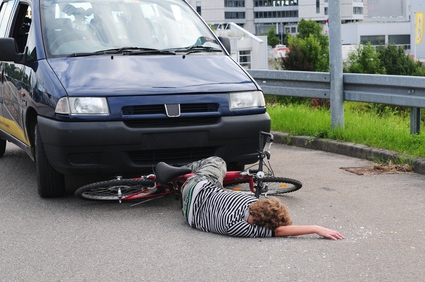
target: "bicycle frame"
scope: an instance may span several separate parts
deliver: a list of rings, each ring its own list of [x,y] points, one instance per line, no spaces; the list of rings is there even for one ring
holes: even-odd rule
[[[178,195],[181,193],[181,189],[185,181],[190,177],[194,175],[193,173],[189,173],[178,177],[174,179],[170,182],[166,184],[162,184],[156,181],[155,175],[150,175],[143,177],[134,179],[148,179],[153,181],[155,185],[151,188],[163,188],[163,192],[152,194],[147,194],[146,190],[136,192],[130,195],[124,196],[121,199],[121,201],[126,201],[142,199],[150,199],[163,197],[172,194]],[[251,190],[254,194],[256,191],[254,181],[254,174],[249,173],[246,171],[227,171],[222,184],[226,185],[235,183],[248,182]]]

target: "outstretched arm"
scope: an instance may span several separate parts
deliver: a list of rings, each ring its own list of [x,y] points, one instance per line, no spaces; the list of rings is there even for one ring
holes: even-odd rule
[[[299,226],[289,225],[287,226],[280,226],[274,230],[275,234],[276,237],[293,236],[312,234],[316,234],[323,237],[334,240],[343,239],[344,239],[344,236],[342,235],[337,231],[326,228],[316,225],[311,225]]]

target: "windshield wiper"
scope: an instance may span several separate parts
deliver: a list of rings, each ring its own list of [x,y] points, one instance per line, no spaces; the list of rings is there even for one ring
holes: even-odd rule
[[[174,51],[179,52],[185,52],[186,54],[202,52],[222,52],[222,50],[218,48],[214,47],[198,45],[194,45],[189,47],[177,49]]]
[[[94,56],[99,55],[112,55],[116,54],[129,55],[141,55],[156,54],[160,54],[175,55],[174,51],[149,48],[135,47],[123,47],[119,48],[116,48],[101,50],[93,52],[88,52],[74,53],[69,55],[68,57]]]

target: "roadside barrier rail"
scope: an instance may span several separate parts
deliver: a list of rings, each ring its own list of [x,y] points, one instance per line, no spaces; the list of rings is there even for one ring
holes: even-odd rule
[[[349,101],[364,102],[393,105],[407,107],[411,107],[411,134],[415,134],[420,132],[420,126],[421,108],[425,108],[425,77],[400,76],[392,75],[356,74],[343,73],[343,101]],[[247,70],[260,86],[265,94],[310,98],[330,99],[331,93],[331,77],[330,73],[318,72],[296,71],[266,70],[252,70]]]

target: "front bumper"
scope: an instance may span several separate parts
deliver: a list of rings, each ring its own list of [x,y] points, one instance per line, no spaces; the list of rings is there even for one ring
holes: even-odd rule
[[[121,121],[83,122],[68,122],[58,121],[38,116],[38,125],[49,162],[59,172],[65,174],[82,174],[139,175],[143,172],[152,172],[153,167],[160,161],[176,165],[181,165],[213,155],[222,157],[228,164],[237,165],[242,165],[255,162],[257,158],[259,131],[270,131],[270,116],[266,113],[261,114],[238,116],[222,117],[219,123],[213,125],[199,126],[186,126],[159,128],[129,128]]]

